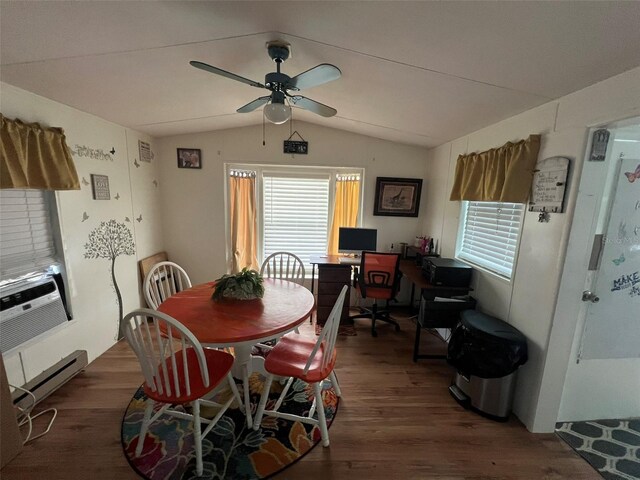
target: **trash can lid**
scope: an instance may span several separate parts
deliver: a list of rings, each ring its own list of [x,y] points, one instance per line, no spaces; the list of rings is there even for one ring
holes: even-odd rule
[[[478,336],[485,336],[488,338],[493,337],[493,340],[499,339],[506,344],[517,345],[523,345],[526,352],[526,337],[518,330],[514,327],[503,321],[475,310],[466,310],[461,313],[461,324]]]

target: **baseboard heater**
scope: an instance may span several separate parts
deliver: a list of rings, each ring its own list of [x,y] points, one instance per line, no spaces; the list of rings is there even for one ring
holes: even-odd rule
[[[88,362],[87,352],[84,350],[76,350],[71,354],[58,362],[21,387],[32,392],[36,398],[36,403],[38,403],[64,384],[81,371],[87,366]],[[12,396],[14,405],[24,409],[32,404],[32,400],[28,394],[16,389]]]

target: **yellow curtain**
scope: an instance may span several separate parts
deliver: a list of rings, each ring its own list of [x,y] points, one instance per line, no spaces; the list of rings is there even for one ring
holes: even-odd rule
[[[338,176],[336,183],[335,202],[334,211],[328,241],[328,254],[333,255],[338,255],[338,236],[340,227],[355,227],[357,224],[357,220],[359,205],[360,177],[357,175],[346,175],[344,176]]]
[[[525,203],[528,199],[540,145],[540,135],[530,135],[528,139],[514,143],[510,142],[501,147],[482,152],[459,156],[457,162],[454,182],[450,197],[451,201],[462,200]]]
[[[232,273],[237,273],[245,267],[258,270],[257,253],[257,230],[255,173],[232,172],[229,179],[230,197],[230,222],[232,253]]]
[[[24,123],[18,119],[10,120],[0,114],[0,188],[36,189],[53,190],[79,190],[80,186],[74,163],[69,149],[66,143],[64,132],[61,128],[44,128],[36,123]]]

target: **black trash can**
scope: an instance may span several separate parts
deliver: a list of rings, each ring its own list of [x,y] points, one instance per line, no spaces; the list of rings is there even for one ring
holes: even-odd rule
[[[500,421],[506,421],[510,414],[515,385],[517,368],[527,362],[527,348],[526,337],[517,329],[501,320],[474,310],[462,311],[460,323],[451,336],[448,347],[447,361],[458,370],[449,389],[453,397],[466,408],[470,408],[487,417]]]

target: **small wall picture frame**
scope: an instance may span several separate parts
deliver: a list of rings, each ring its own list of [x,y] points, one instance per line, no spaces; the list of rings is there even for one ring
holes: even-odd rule
[[[392,216],[417,217],[419,212],[422,183],[422,179],[408,178],[377,177],[376,186],[374,210],[374,215],[379,216]]]
[[[201,169],[202,167],[201,150],[192,148],[177,148],[177,156],[178,168]]]
[[[96,200],[110,200],[110,196],[109,181],[108,176],[104,175],[95,174],[91,174],[91,179],[93,199]]]

